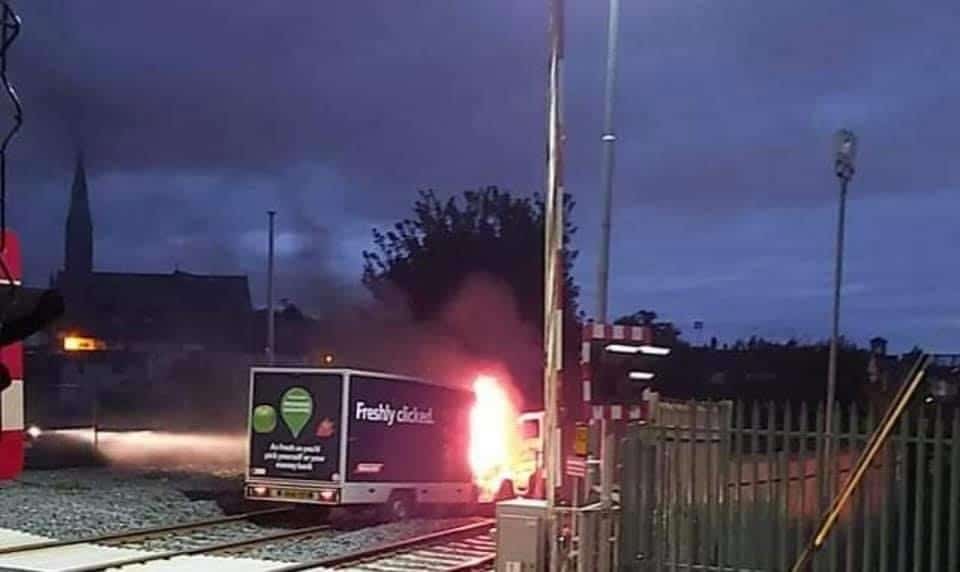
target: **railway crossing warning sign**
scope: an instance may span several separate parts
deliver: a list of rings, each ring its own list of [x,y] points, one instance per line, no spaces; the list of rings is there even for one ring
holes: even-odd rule
[[[589,429],[586,424],[578,423],[575,429],[573,445],[574,454],[582,457],[586,457],[588,453],[588,443]]]

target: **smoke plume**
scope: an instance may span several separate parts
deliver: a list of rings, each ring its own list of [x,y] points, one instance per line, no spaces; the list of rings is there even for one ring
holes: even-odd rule
[[[468,388],[478,373],[485,373],[496,376],[508,383],[520,394],[535,396],[540,378],[541,356],[538,328],[521,320],[515,301],[508,286],[489,275],[477,274],[466,279],[447,305],[433,320],[422,322],[413,319],[402,296],[395,291],[384,300],[347,309],[330,319],[329,336],[338,356],[338,362],[352,367],[374,369],[420,376],[450,386]]]

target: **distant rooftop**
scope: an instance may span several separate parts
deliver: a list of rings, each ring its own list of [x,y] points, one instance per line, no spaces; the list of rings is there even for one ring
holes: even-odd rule
[[[228,348],[247,348],[250,344],[250,323],[252,312],[247,276],[202,275],[176,271],[170,274],[103,272],[94,272],[75,283],[61,282],[67,304],[67,313],[63,325],[103,339],[121,342],[158,342]]]

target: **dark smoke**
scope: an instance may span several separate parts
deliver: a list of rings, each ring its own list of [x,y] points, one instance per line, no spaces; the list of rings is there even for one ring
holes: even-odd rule
[[[428,322],[418,322],[413,319],[401,294],[394,291],[390,299],[352,307],[342,312],[329,321],[329,338],[338,356],[338,362],[353,367],[374,369],[420,376],[446,385],[468,388],[477,374],[482,372],[498,376],[519,392],[530,395],[528,388],[539,387],[541,357],[538,327],[520,320],[516,302],[507,285],[489,275],[477,274],[466,279],[439,316]]]

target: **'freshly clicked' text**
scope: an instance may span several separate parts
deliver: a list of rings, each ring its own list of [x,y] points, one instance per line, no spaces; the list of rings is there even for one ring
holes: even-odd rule
[[[371,422],[384,423],[388,426],[392,426],[396,423],[411,424],[422,424],[429,425],[434,424],[433,408],[422,409],[405,405],[397,408],[388,403],[379,403],[375,405],[370,405],[362,401],[356,402],[355,419]]]

